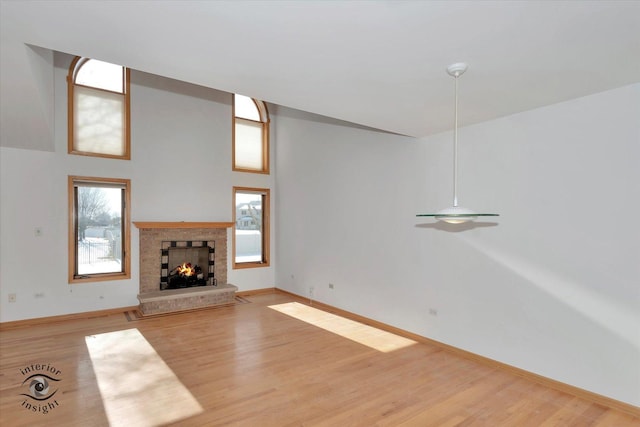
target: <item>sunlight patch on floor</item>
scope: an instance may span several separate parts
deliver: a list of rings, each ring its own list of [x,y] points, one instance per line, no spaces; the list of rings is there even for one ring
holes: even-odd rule
[[[110,425],[145,426],[157,426],[177,421],[203,412],[202,407],[157,353],[151,345],[136,328],[84,337],[90,355],[99,388]]]
[[[269,306],[270,308],[292,317],[369,347],[382,352],[389,352],[410,346],[417,343],[412,340],[333,314],[295,302],[287,303]]]

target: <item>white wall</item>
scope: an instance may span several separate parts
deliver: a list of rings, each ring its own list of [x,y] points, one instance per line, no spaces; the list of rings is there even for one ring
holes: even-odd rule
[[[67,155],[66,75],[71,56],[56,54],[54,66],[48,70],[54,75],[55,103],[55,123],[54,152],[48,152],[2,147],[0,153],[0,266],[0,322],[137,305],[139,261],[138,252],[138,230],[132,225],[132,275],[130,280],[69,285],[67,281],[68,228],[67,203],[67,175],[128,178],[132,181],[131,214],[133,221],[231,221],[233,213],[232,185],[273,188],[274,175],[246,174],[231,171],[231,94],[221,92],[132,70],[131,99],[132,137],[132,160],[126,161]],[[243,290],[274,286],[274,267],[256,269],[232,270],[229,264],[228,281]],[[10,292],[17,295],[16,303],[7,303]],[[37,238],[33,232],[36,227],[42,228],[44,234]]]
[[[318,300],[547,377],[629,403],[640,406],[640,225],[635,217],[640,208],[640,84],[630,86],[460,129],[460,204],[478,211],[501,213],[497,219],[481,220],[474,226],[447,226],[414,216],[452,205],[452,133],[417,140],[357,128],[279,107],[276,124],[277,145],[276,152],[278,286],[305,296],[313,286]]]

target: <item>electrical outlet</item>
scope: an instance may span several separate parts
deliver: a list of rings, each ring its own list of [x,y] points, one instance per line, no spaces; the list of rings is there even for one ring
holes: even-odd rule
[[[334,289],[334,284],[333,283],[329,283],[329,289]]]
[[[310,286],[309,289],[309,295],[310,297],[314,297],[314,294],[315,290],[314,286]]]
[[[8,302],[11,303],[15,303],[17,298],[16,294],[14,293],[12,293],[8,295]]]

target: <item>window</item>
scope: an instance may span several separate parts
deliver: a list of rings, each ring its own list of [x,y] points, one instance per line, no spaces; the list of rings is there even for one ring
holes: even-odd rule
[[[130,159],[129,70],[124,67],[88,58],[76,57],[70,66],[68,78],[68,153],[122,159]]]
[[[269,267],[269,207],[270,189],[233,187],[234,207],[234,222],[233,245],[234,251],[233,268]]]
[[[263,102],[244,96],[235,94],[233,102],[233,145],[232,154],[233,170],[238,171],[269,174],[269,119],[266,106]]]
[[[130,278],[130,245],[128,208],[130,197],[130,180],[120,179],[81,177],[70,176],[68,180],[69,191],[69,283],[87,282],[125,279]]]

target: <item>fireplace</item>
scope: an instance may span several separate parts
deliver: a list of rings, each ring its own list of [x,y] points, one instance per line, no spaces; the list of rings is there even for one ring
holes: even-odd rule
[[[233,226],[233,222],[137,222],[132,223],[139,229],[140,257],[140,292],[138,296],[140,310],[143,315],[152,315],[234,303],[237,287],[227,282],[227,242],[229,229]]]
[[[160,290],[177,289],[199,286],[216,286],[217,282],[215,276],[215,242],[203,241],[190,241],[163,241],[161,251],[161,265]]]

